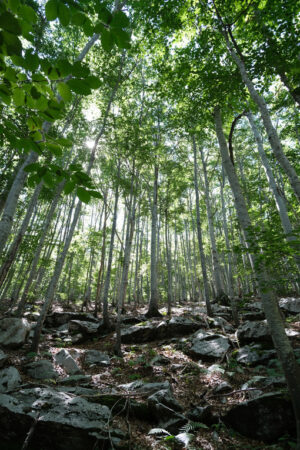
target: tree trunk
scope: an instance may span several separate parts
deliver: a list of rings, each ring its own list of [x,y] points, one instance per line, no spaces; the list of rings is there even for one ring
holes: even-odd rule
[[[204,291],[204,298],[206,305],[207,313],[210,317],[213,315],[211,306],[209,298],[209,286],[206,267],[205,257],[203,243],[201,226],[200,211],[199,191],[198,184],[198,171],[197,156],[197,152],[195,138],[194,136],[192,137],[193,143],[194,165],[194,181],[196,201],[196,219],[198,242],[202,272]]]
[[[298,439],[298,444],[297,448],[300,448],[300,367],[297,363],[292,347],[286,334],[276,297],[269,282],[265,269],[263,261],[255,253],[252,257],[254,261],[254,267],[263,307],[274,345],[283,369],[291,396],[295,414]],[[229,181],[233,194],[239,222],[242,229],[245,235],[246,242],[250,242],[255,236],[251,231],[252,226],[240,185],[233,166],[229,157],[227,146],[222,126],[221,112],[218,106],[214,111],[215,125],[221,153],[222,159]]]

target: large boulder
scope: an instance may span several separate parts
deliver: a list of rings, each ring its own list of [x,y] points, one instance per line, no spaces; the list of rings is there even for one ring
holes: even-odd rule
[[[167,325],[167,333],[170,337],[183,335],[190,334],[194,332],[203,326],[203,323],[197,322],[189,318],[183,317],[174,317],[169,320],[169,321]]]
[[[18,348],[24,345],[28,338],[29,334],[31,328],[29,323],[26,319],[22,318],[5,318],[0,321],[0,344],[8,348]]]
[[[86,352],[85,350],[85,355],[84,360],[85,364],[90,365],[105,366],[109,366],[110,364],[110,359],[108,355],[99,351],[95,350],[87,350]]]
[[[140,343],[147,342],[161,338],[162,333],[163,329],[166,333],[166,323],[162,322],[163,325],[159,326],[158,322],[154,322],[147,321],[149,322],[144,322],[121,330],[121,338],[122,342],[127,344],[134,343]]]
[[[6,393],[11,391],[15,389],[19,386],[21,382],[21,378],[19,373],[17,369],[15,367],[11,366],[9,367],[1,370],[0,373],[0,392],[2,393]]]
[[[8,356],[1,350],[0,351],[0,368],[3,367],[7,360],[8,360]]]
[[[118,437],[123,434],[111,428],[109,437],[107,433],[107,426],[110,416],[110,411],[108,407],[102,405],[91,403],[84,399],[64,392],[59,392],[49,388],[23,389],[12,395],[0,394],[0,437],[3,447],[7,444],[15,444],[23,442],[35,418],[38,417],[38,421],[30,443],[30,450],[50,450],[54,449],[59,450],[80,450],[84,449],[92,450],[98,441],[102,448],[111,448],[109,439],[113,438],[113,443],[117,449]]]
[[[276,357],[276,350],[263,350],[260,344],[254,344],[247,346],[241,347],[235,354],[236,360],[240,363],[246,365],[252,366],[264,363],[268,361],[272,358]]]
[[[247,321],[238,327],[236,334],[238,340],[240,344],[246,344],[254,342],[260,342],[266,345],[272,344],[272,341],[269,329],[266,320],[262,321]]]
[[[288,434],[295,434],[295,421],[291,402],[277,393],[270,393],[261,396],[255,399],[240,403],[232,408],[222,419],[226,425],[231,427],[243,435],[250,438],[260,440],[269,443],[274,442],[283,435]]]
[[[56,363],[60,365],[68,374],[72,375],[76,374],[81,373],[81,369],[80,368],[77,364],[75,360],[71,355],[66,349],[62,349],[55,355],[55,359]]]
[[[92,315],[88,313],[70,312],[54,312],[46,317],[45,323],[45,327],[49,327],[50,328],[55,327],[53,328],[58,327],[71,321],[72,320],[76,320],[92,322],[100,324],[99,323],[99,319],[96,318]]]
[[[69,323],[69,331],[72,332],[77,333],[81,333],[84,335],[95,335],[98,333],[100,324],[99,322],[94,322],[75,320],[71,320]]]
[[[53,367],[52,363],[48,360],[38,360],[40,361],[35,361],[27,365],[26,365],[25,369],[28,375],[35,379],[53,379],[57,378],[59,374],[58,373]]]
[[[230,344],[229,339],[219,334],[211,334],[201,331],[194,333],[192,341],[192,345],[189,351],[193,356],[198,357],[204,360],[214,360],[223,357],[230,348]]]
[[[166,406],[174,411],[178,412],[182,412],[183,408],[174,397],[170,389],[163,389],[156,392],[150,396],[148,398],[148,405],[151,409],[155,409],[156,405],[159,404]]]
[[[300,312],[300,298],[295,298],[292,297],[288,298],[281,298],[279,301],[279,305],[282,310],[288,314],[299,314]]]

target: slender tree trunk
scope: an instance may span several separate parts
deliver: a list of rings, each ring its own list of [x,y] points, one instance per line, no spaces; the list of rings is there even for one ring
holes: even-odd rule
[[[157,210],[158,188],[158,165],[156,164],[154,168],[153,198],[152,205],[152,212],[151,235],[151,295],[148,310],[145,317],[160,317],[161,315],[158,309],[158,295],[157,272]]]
[[[257,148],[271,189],[273,193],[283,229],[287,240],[291,245],[294,251],[294,258],[297,265],[299,272],[300,270],[300,251],[299,244],[297,244],[297,239],[288,215],[287,207],[285,198],[282,191],[277,185],[270,165],[266,154],[264,150],[263,145],[262,139],[260,134],[255,123],[254,118],[251,112],[249,112],[245,115],[247,115],[257,144]]]
[[[206,305],[207,313],[210,317],[213,315],[209,297],[209,286],[206,267],[205,257],[203,243],[201,226],[200,211],[199,191],[198,184],[198,171],[197,156],[197,152],[195,139],[194,135],[192,138],[193,142],[194,164],[194,181],[196,201],[196,222],[197,228],[198,242],[200,257],[202,271],[202,275],[204,288],[204,298]]]
[[[300,367],[297,362],[292,347],[286,334],[276,297],[271,287],[262,261],[256,256],[262,256],[254,254],[252,257],[254,261],[254,267],[263,307],[274,345],[283,369],[291,396],[295,414],[298,439],[298,443],[297,448],[300,448]],[[226,142],[222,126],[221,112],[218,106],[214,111],[215,125],[221,153],[222,159],[229,181],[233,194],[239,222],[248,244],[255,234],[251,233],[252,226],[243,195],[240,185],[233,166],[229,156]]]
[[[112,226],[110,242],[108,259],[107,268],[104,286],[103,293],[102,303],[103,307],[103,324],[105,328],[110,329],[111,327],[109,315],[108,310],[108,297],[110,284],[112,263],[113,256],[114,242],[116,227],[118,207],[119,191],[120,164],[120,159],[118,162],[117,181],[115,193],[114,211],[113,214]]]
[[[166,207],[165,214],[165,242],[166,248],[167,270],[167,292],[168,316],[171,316],[172,302],[172,268],[171,251],[169,238],[168,231],[168,211]]]
[[[223,30],[223,35],[225,39],[229,53],[239,69],[242,78],[248,89],[252,99],[258,107],[268,136],[269,141],[275,157],[290,180],[290,184],[299,200],[300,200],[300,180],[296,172],[285,155],[278,135],[276,130],[272,123],[270,115],[265,100],[257,91],[252,81],[248,76],[244,62],[242,61],[229,39],[227,32]]]

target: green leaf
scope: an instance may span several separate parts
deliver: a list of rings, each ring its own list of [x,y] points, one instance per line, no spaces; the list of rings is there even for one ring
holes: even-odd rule
[[[36,131],[33,136],[33,139],[36,141],[42,141],[43,137],[41,133],[42,132]]]
[[[8,6],[10,10],[14,13],[16,13],[18,11],[20,4],[20,0],[8,0]]]
[[[16,88],[13,93],[13,100],[15,104],[17,107],[22,106],[25,104],[25,94],[24,90],[20,88]]]
[[[116,28],[125,28],[129,26],[130,24],[130,23],[129,19],[125,13],[121,11],[118,11],[114,13],[110,26]]]
[[[113,17],[110,11],[104,7],[100,5],[100,7],[97,7],[95,8],[98,13],[98,16],[101,21],[106,24],[109,24],[112,20]]]
[[[39,64],[39,59],[37,55],[36,54],[32,54],[32,50],[28,49],[27,49],[25,53],[25,57],[26,65],[27,65],[26,69],[31,71],[33,72],[38,68]]]
[[[81,63],[81,62],[78,61],[73,64],[72,72],[71,72],[74,77],[81,77],[83,78],[88,76],[90,72],[89,68]]]
[[[81,12],[77,12],[72,16],[71,20],[74,25],[79,26],[83,25],[86,20],[86,16],[82,13]]]
[[[101,42],[104,50],[108,52],[110,52],[112,49],[114,44],[114,40],[112,34],[108,31],[105,28],[102,32],[101,37]]]
[[[36,100],[40,98],[41,96],[40,92],[37,90],[35,86],[33,86],[30,91],[31,96]]]
[[[40,183],[41,179],[41,177],[36,173],[33,174],[28,177],[27,183],[29,185],[27,186],[34,187],[38,184]]]
[[[53,154],[56,156],[60,156],[62,155],[62,151],[61,147],[57,144],[53,143],[49,143],[48,141],[47,146],[48,150]]]
[[[64,189],[64,193],[67,194],[71,193],[74,190],[75,186],[75,182],[73,181],[68,181],[65,185]]]
[[[0,15],[0,27],[5,30],[16,35],[20,35],[23,33],[22,32],[20,24],[16,18],[10,12],[6,11]]]
[[[21,5],[19,12],[19,16],[20,16],[27,22],[31,24],[35,24],[36,23],[38,19],[37,15],[33,9],[33,8],[27,5]]]
[[[82,95],[89,95],[91,92],[90,88],[87,85],[85,81],[86,80],[72,79],[67,82],[67,83],[71,90],[76,93]]]
[[[63,83],[58,83],[57,88],[59,93],[63,100],[67,102],[72,100],[72,94],[70,88],[67,84]]]
[[[66,27],[69,24],[71,15],[70,10],[66,5],[61,2],[59,3],[58,12],[58,17],[62,26]]]
[[[94,27],[93,27],[91,22],[87,17],[86,20],[83,25],[82,28],[85,35],[89,37],[93,35],[94,31]]]
[[[93,89],[98,89],[101,85],[102,84],[98,77],[94,76],[88,76],[86,79],[87,84]]]
[[[56,140],[56,143],[65,147],[72,147],[73,143],[72,140],[64,138],[60,138]]]
[[[9,90],[6,85],[2,84],[0,86],[0,97],[5,104],[9,105],[11,102],[11,94]]]
[[[43,96],[40,97],[40,98],[36,100],[36,108],[40,111],[45,111],[48,107],[48,103],[47,99]]]
[[[89,190],[90,197],[91,196],[99,199],[103,199],[103,197],[101,193],[97,191],[93,190]]]
[[[85,203],[89,203],[90,199],[90,193],[88,191],[81,187],[78,187],[77,190],[77,195],[80,200]]]
[[[43,175],[43,178],[42,176],[44,182],[46,186],[46,187],[51,188],[54,186],[55,182],[52,174],[48,171]]]
[[[50,0],[46,3],[45,7],[45,11],[46,17],[48,21],[52,21],[56,19],[58,16],[58,4],[56,0]]]
[[[15,55],[19,55],[20,57],[22,50],[22,46],[21,42],[17,36],[16,35],[6,31],[5,30],[2,34],[3,36],[4,42],[6,46],[7,54],[9,56]]]
[[[63,60],[59,60],[56,62],[56,66],[60,73],[62,77],[66,77],[68,75],[72,73],[73,66],[71,65],[67,59],[61,59]]]
[[[118,47],[121,49],[128,49],[131,47],[130,42],[130,34],[127,32],[123,30],[119,29],[113,29],[112,32]]]
[[[36,172],[40,167],[40,164],[38,163],[33,163],[28,165],[24,168],[24,170],[27,174],[28,173]]]

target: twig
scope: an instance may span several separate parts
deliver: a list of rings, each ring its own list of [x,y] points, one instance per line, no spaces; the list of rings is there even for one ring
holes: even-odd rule
[[[262,388],[248,388],[246,389],[241,389],[237,390],[227,393],[212,394],[208,397],[223,396],[228,396],[232,395],[236,393],[246,392],[249,391],[253,391],[262,390]]]
[[[39,419],[39,414],[41,413],[38,413],[28,432],[22,447],[21,450],[25,450],[27,449],[29,444],[31,440],[37,424]]]

